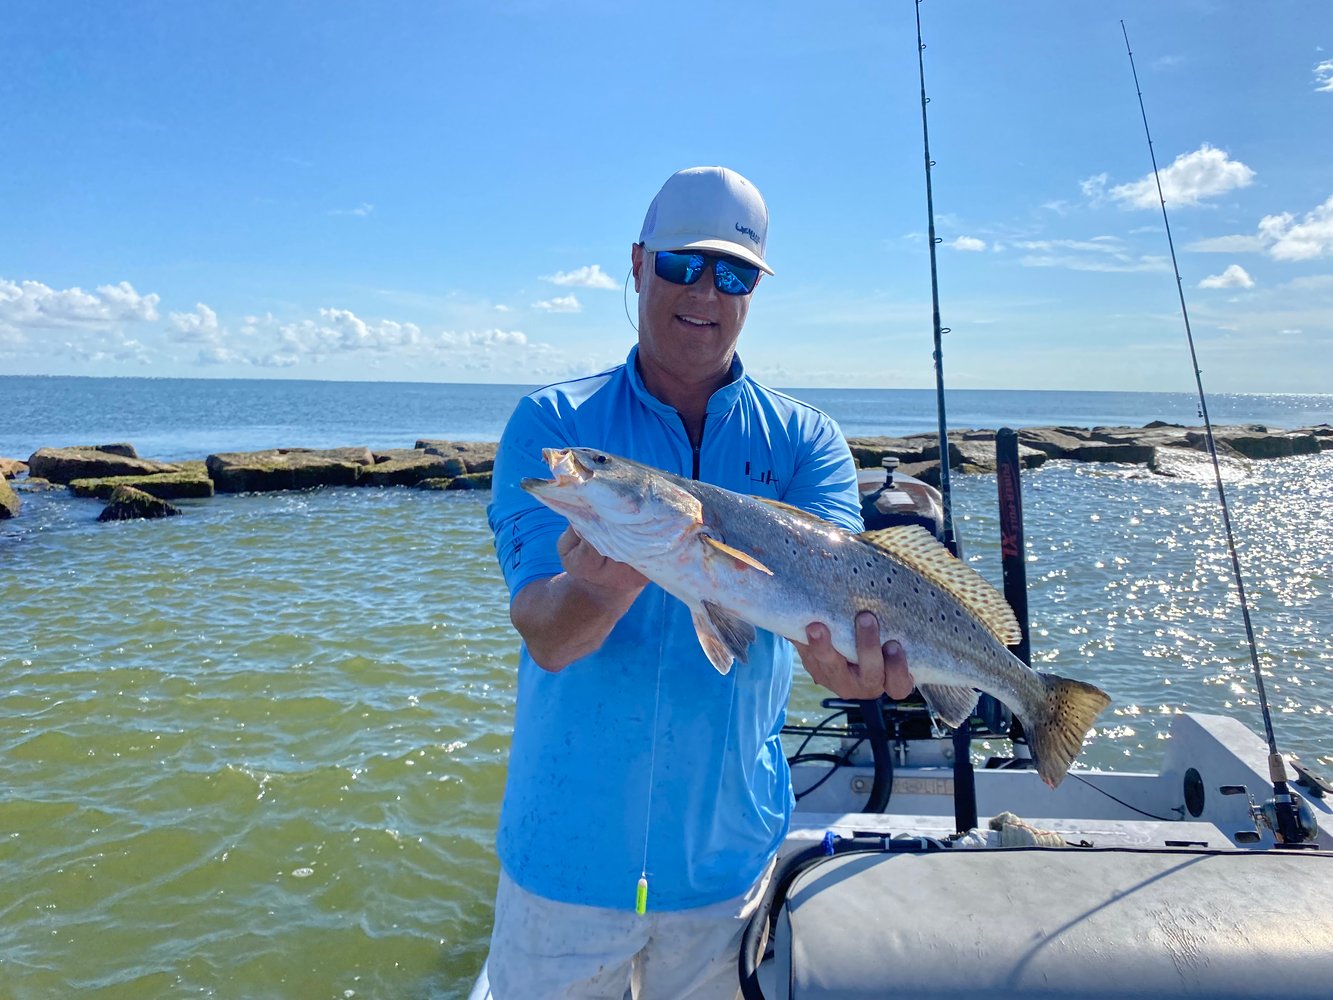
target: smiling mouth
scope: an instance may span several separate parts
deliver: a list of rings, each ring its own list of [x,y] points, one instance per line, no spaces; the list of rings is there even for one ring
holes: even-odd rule
[[[718,325],[715,322],[708,320],[680,314],[676,314],[676,319],[690,326],[704,328]]]

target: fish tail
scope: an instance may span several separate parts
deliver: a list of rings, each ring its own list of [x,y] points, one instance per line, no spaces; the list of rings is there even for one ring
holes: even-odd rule
[[[1039,775],[1052,789],[1059,784],[1082,748],[1083,739],[1101,711],[1109,705],[1111,699],[1104,691],[1089,683],[1039,672],[1043,683],[1044,703],[1039,706],[1031,725],[1027,727],[1027,738],[1035,758]]]

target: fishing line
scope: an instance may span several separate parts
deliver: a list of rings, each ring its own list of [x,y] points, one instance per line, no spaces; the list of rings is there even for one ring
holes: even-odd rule
[[[926,94],[923,53],[926,47],[922,39],[920,9],[922,0],[916,0],[915,7],[917,34],[928,222],[928,236],[933,320],[934,362],[936,377],[938,428],[938,444],[940,456],[940,488],[942,503],[944,542],[955,556],[962,558],[954,527],[945,400],[942,347],[942,336],[951,330],[941,326],[936,255],[936,245],[942,241],[936,234],[934,214],[931,168],[936,164],[930,156],[926,105],[931,101]]]
[[[632,266],[627,273],[622,292],[622,302],[627,319],[634,330],[638,334],[638,328],[629,312],[627,299],[628,285],[633,272]]]
[[[1163,817],[1152,814],[1130,804],[1095,785],[1072,770],[1068,772],[1068,776],[1076,779],[1091,789],[1096,791],[1122,806],[1150,819],[1166,822],[1171,822],[1181,819],[1184,811],[1183,807],[1173,807],[1180,815],[1173,817]]]
[[[659,634],[659,649],[653,719],[650,737],[650,765],[648,775],[648,785],[642,867],[641,874],[636,886],[635,903],[635,912],[641,916],[646,913],[648,884],[647,879],[647,865],[652,814],[651,809],[655,778],[655,763],[658,739],[658,721],[660,706],[662,667],[665,657],[667,602],[667,594],[663,589],[661,606],[662,610],[662,627]]]
[[[1285,762],[1277,747],[1252,624],[1211,422],[1208,414],[1205,394],[1166,206],[1142,93],[1124,21],[1120,22],[1133,75],[1164,223],[1197,390],[1200,416],[1204,422],[1207,447],[1213,466],[1227,544],[1231,560],[1269,752],[1269,771],[1273,786],[1279,829],[1275,830],[1279,843],[1297,843],[1306,838],[1300,832],[1296,805],[1288,788]]]

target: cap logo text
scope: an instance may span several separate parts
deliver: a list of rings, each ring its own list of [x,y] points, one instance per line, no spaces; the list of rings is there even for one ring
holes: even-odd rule
[[[735,223],[735,230],[749,237],[755,244],[759,244],[760,240],[759,236],[751,229],[747,227],[743,227],[740,223]]]

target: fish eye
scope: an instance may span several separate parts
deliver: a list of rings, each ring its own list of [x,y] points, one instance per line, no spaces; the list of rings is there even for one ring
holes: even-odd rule
[[[594,456],[594,460],[599,464],[606,464],[608,460],[606,455],[600,454]]]

